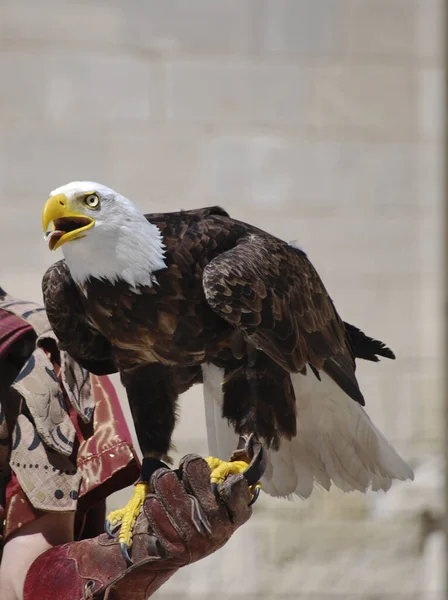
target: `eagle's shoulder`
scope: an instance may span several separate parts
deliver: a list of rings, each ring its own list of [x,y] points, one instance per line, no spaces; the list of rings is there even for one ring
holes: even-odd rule
[[[189,210],[185,211],[181,211],[181,214],[186,215],[190,215],[194,217],[196,215],[201,219],[206,218],[210,216],[217,216],[230,217],[229,213],[223,208],[219,206],[213,206],[211,207],[207,207],[196,209]]]
[[[148,213],[144,215],[147,220],[161,229],[162,231],[168,228],[175,228],[184,226],[188,227],[196,223],[213,216],[229,217],[229,214],[222,207],[216,206],[208,207],[195,209],[161,213]]]
[[[241,223],[231,218],[226,210],[218,206],[200,208],[175,212],[145,214],[146,219],[160,230],[168,254],[167,258],[168,264],[172,261],[177,264],[196,262],[200,264],[205,264],[220,252],[224,252],[237,243],[238,239],[245,234],[249,226]]]

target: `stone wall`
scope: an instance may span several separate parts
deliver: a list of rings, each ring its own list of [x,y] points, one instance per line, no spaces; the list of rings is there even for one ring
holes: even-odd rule
[[[397,354],[397,362],[359,366],[360,378],[371,416],[406,456],[419,465],[427,454],[437,450],[441,435],[440,337],[441,213],[442,48],[440,31],[442,0],[86,0],[75,2],[56,0],[2,0],[0,7],[0,273],[2,285],[12,293],[40,301],[40,278],[45,267],[60,256],[50,255],[42,238],[39,213],[50,190],[72,179],[94,179],[121,191],[148,212],[215,204],[286,239],[299,239],[321,274],[343,317],[390,344]],[[358,570],[360,553],[384,579],[384,590],[375,578],[372,585],[382,599],[404,581],[400,571],[411,564],[398,559],[409,531],[390,546],[387,562],[381,566],[372,557],[385,553],[366,523],[339,528],[337,520],[363,516],[370,506],[358,498],[333,495],[308,503],[260,502],[257,516],[230,548],[177,578],[159,592],[166,597],[235,597],[240,592],[249,597],[287,598],[332,596],[357,597],[371,592],[349,586],[352,578],[368,580]],[[200,389],[183,398],[181,422],[176,432],[177,451],[206,451]],[[315,539],[328,537],[330,530],[341,541],[347,561],[342,564],[334,547]],[[334,572],[333,581],[322,576]]]

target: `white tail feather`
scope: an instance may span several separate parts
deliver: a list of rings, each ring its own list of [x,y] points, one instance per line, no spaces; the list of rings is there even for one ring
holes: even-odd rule
[[[203,383],[203,391],[204,397],[207,437],[210,455],[220,458],[223,460],[228,460],[233,452],[237,447],[238,441],[238,436],[230,426],[226,420],[222,418],[222,411],[223,399],[222,386],[224,370],[219,368],[209,363],[202,365]]]
[[[375,426],[363,408],[344,393],[334,381],[324,373],[320,373],[320,382],[309,369],[307,375],[293,374],[292,380],[296,396],[297,412],[297,436],[290,442],[282,441],[279,451],[268,450],[268,467],[262,481],[262,489],[272,496],[287,496],[295,494],[303,498],[310,497],[315,485],[328,490],[332,483],[344,491],[389,490],[393,479],[405,480],[413,478],[413,472]],[[223,371],[212,365],[205,365],[203,369],[204,379],[204,394],[209,445],[211,453],[223,459],[227,458],[236,446],[237,436],[221,416],[222,406],[222,383]]]

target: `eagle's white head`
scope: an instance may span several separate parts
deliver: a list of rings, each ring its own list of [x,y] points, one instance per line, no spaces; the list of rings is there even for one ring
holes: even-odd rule
[[[148,221],[130,200],[107,187],[97,183],[84,181],[75,181],[58,188],[52,192],[44,207],[42,219],[46,238],[52,251],[61,247],[72,276],[77,283],[82,284],[92,277],[104,279],[113,282],[121,279],[127,282],[134,290],[139,286],[151,286],[155,279],[153,273],[165,267],[163,242],[160,230]]]

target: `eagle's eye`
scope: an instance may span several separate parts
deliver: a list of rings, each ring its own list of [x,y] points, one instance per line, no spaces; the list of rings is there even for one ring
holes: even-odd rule
[[[90,194],[84,198],[84,201],[85,205],[91,209],[95,209],[99,208],[100,202],[99,197],[95,194]]]

